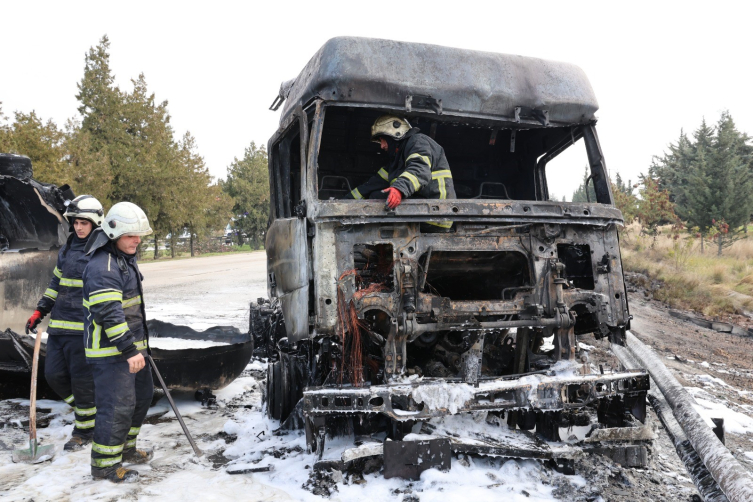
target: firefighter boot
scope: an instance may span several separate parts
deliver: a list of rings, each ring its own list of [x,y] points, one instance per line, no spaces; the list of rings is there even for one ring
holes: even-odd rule
[[[150,448],[140,449],[134,447],[129,449],[124,450],[122,454],[122,459],[123,463],[134,464],[144,464],[149,462],[153,457],[153,449]]]
[[[138,471],[126,469],[119,465],[103,469],[92,468],[92,476],[96,479],[106,479],[114,483],[130,483],[137,482],[139,478],[139,474]]]
[[[87,445],[91,443],[91,437],[86,437],[74,435],[64,446],[64,450],[73,452],[78,451],[85,447]]]

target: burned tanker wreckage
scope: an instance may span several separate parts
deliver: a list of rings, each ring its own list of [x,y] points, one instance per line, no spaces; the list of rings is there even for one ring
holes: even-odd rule
[[[67,185],[59,187],[34,180],[31,160],[25,156],[0,153],[0,331],[0,378],[0,399],[16,397],[28,397],[34,345],[33,338],[20,334],[30,313],[34,311],[48,284],[58,256],[59,249],[65,244],[69,234],[69,225],[63,216],[66,200],[72,200],[75,196]],[[211,392],[225,387],[241,374],[252,356],[253,341],[249,333],[241,333],[236,327],[216,326],[200,332],[185,326],[179,326],[151,319],[146,323],[151,338],[173,338],[185,340],[210,340],[224,345],[205,348],[186,348],[179,350],[152,349],[152,355],[170,389],[197,391],[197,399],[208,402],[214,397]],[[37,396],[44,398],[58,399],[43,378],[39,378]],[[43,376],[47,343],[42,343],[39,361],[39,374]],[[45,319],[38,328],[39,333],[45,332],[49,319]]]
[[[68,236],[68,226],[62,215],[65,209],[64,202],[73,198],[73,193],[66,184],[60,187],[32,180],[32,166],[29,157],[0,153],[0,252],[2,256],[0,267],[0,326],[23,325],[47,287],[50,272],[55,267],[58,250],[65,243]],[[39,327],[46,328],[46,321]]]
[[[280,126],[268,145],[272,203],[266,243],[269,299],[251,305],[251,323],[258,354],[270,357],[265,395],[267,414],[289,428],[305,428],[309,450],[322,457],[327,437],[343,432],[378,442],[370,451],[385,454],[385,475],[409,475],[419,456],[436,459],[425,467],[444,465],[449,451],[555,460],[561,466],[588,448],[608,454],[625,465],[646,465],[645,440],[630,443],[644,418],[649,379],[645,369],[610,372],[591,365],[577,347],[580,336],[593,336],[624,345],[629,316],[617,231],[623,217],[614,204],[595,125],[598,105],[585,74],[576,66],[530,58],[364,38],[335,38],[324,44],[296,79],[283,83],[272,110],[282,107]],[[458,199],[407,199],[393,211],[378,200],[343,200],[344,196],[387,163],[370,141],[370,125],[385,112],[402,116],[445,148]],[[559,169],[557,156],[567,149],[579,149],[588,165],[596,199],[583,204],[551,200],[546,174]],[[489,434],[453,429],[449,419],[486,416]],[[575,449],[561,442],[560,429],[590,425],[589,437]],[[420,222],[454,221],[448,233],[422,233]],[[599,443],[598,438],[617,440],[618,448]]]

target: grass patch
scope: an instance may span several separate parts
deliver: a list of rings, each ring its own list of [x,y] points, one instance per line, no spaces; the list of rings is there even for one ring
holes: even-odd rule
[[[661,284],[653,293],[655,298],[677,308],[691,309],[712,316],[727,314],[742,314],[753,309],[753,237],[736,242],[733,246],[724,250],[723,256],[717,256],[716,247],[707,241],[701,254],[700,241],[674,240],[668,230],[654,240],[640,236],[640,229],[632,226],[621,242],[624,270],[640,273]],[[686,255],[679,261],[677,251],[680,245],[687,249]]]

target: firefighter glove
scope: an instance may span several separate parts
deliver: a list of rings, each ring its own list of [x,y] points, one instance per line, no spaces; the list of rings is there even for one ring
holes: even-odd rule
[[[402,201],[403,196],[401,192],[397,189],[393,187],[390,187],[381,191],[388,194],[387,202],[386,204],[387,208],[392,209],[396,208]]]
[[[34,312],[28,320],[25,327],[25,334],[29,334],[31,330],[32,332],[36,333],[36,327],[42,322],[43,314],[39,310],[35,310]]]

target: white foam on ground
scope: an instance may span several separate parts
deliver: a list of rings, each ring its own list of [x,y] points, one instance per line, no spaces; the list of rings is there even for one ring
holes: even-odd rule
[[[474,388],[466,384],[456,384],[450,385],[445,382],[438,383],[426,383],[416,388],[412,392],[412,398],[418,403],[424,403],[431,410],[448,410],[450,414],[456,414],[459,410],[464,408],[467,402],[474,397]]]
[[[693,406],[710,427],[714,426],[711,418],[724,418],[725,432],[736,434],[753,434],[753,418],[745,414],[736,411],[730,408],[730,403],[723,399],[712,396],[703,389],[695,387],[686,387],[686,389],[693,397],[697,404]]]
[[[149,347],[165,350],[199,349],[228,345],[227,343],[205,340],[188,340],[179,338],[163,337],[153,337],[149,339]]]

